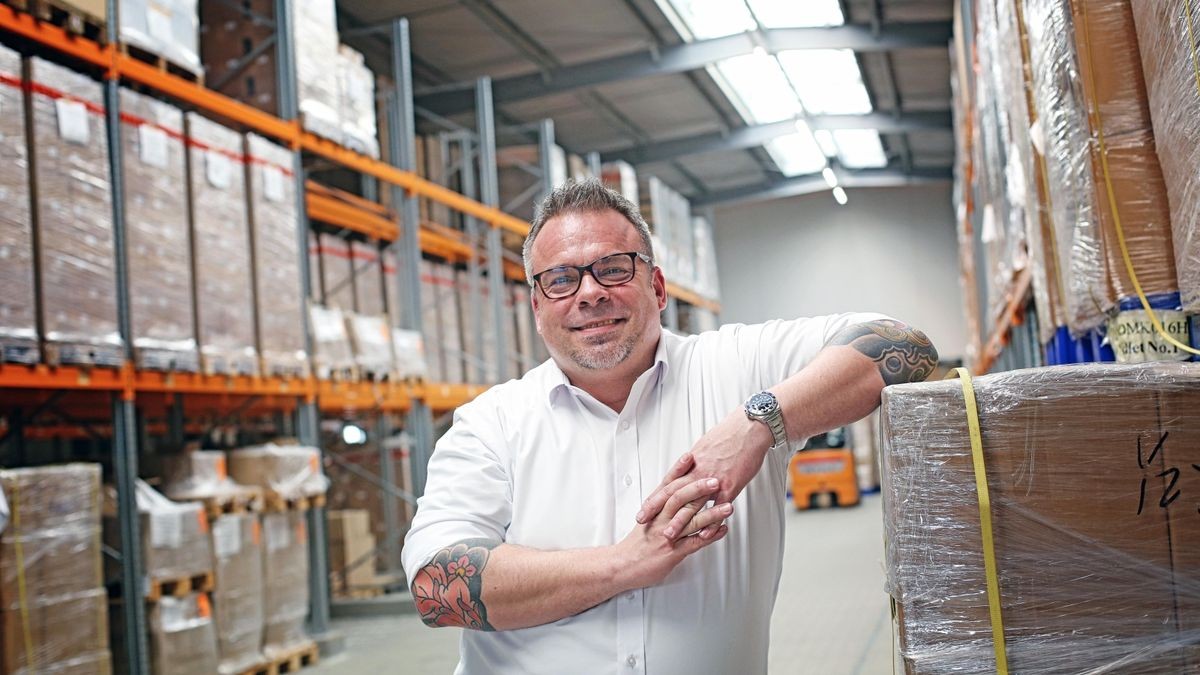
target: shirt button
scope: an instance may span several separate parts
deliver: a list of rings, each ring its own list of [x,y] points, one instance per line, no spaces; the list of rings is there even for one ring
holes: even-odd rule
[[[624,431],[628,430],[630,426],[630,422],[626,420],[620,423],[620,428],[623,432]]]
[[[624,477],[623,481],[626,487],[633,485],[632,484],[632,479],[630,475],[626,474]]]
[[[635,593],[633,592],[629,592],[626,596],[626,600],[633,601],[635,598]]]
[[[627,665],[632,668],[636,666],[637,661],[635,655],[629,655],[626,661]]]

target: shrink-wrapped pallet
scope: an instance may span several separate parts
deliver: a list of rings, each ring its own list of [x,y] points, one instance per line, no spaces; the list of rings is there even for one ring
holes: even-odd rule
[[[350,245],[348,241],[334,234],[322,233],[319,237],[321,257],[321,267],[323,278],[324,303],[327,307],[340,309],[344,311],[353,311],[355,299],[353,264]]]
[[[342,142],[346,147],[374,158],[379,158],[379,142],[377,136],[375,87],[374,73],[367,67],[361,53],[345,45],[338,45],[336,65],[339,88],[339,112],[342,134]]]
[[[218,672],[219,661],[216,631],[210,598],[204,593],[193,593],[178,597],[166,597],[148,606],[146,620],[150,636],[149,643],[152,671],[157,675],[211,675]]]
[[[973,385],[980,427],[982,480],[977,477],[962,382],[949,380],[887,387],[881,407],[884,517],[889,592],[895,600],[900,653],[907,673],[995,672],[997,636],[1003,634],[1010,673],[1184,673],[1200,668],[1197,637],[1200,633],[1200,519],[1195,508],[1200,492],[1200,371],[1190,364],[1137,365],[1095,364],[1018,370],[975,378]],[[997,592],[991,602],[978,483],[986,483]]]
[[[435,274],[435,263],[422,259],[420,263],[420,291],[423,337],[426,346],[430,380],[441,382],[446,382],[446,349],[442,341],[442,324],[441,315],[442,311],[451,311],[450,307],[444,308],[440,305],[439,279]]]
[[[311,334],[314,346],[314,368],[316,376],[321,379],[329,379],[345,377],[355,368],[354,354],[344,315],[341,310],[312,304],[309,308]]]
[[[213,569],[210,529],[204,507],[198,503],[172,501],[139,479],[136,484],[136,497],[140,523],[143,587],[126,597],[146,596],[155,597],[161,594],[163,583],[186,580],[211,574]],[[106,496],[104,534],[107,545],[116,550],[122,550],[115,489],[109,487]],[[120,574],[120,563],[118,559],[106,558],[106,566],[110,577],[117,578]]]
[[[1134,2],[1132,5],[1158,155],[1165,181],[1168,201],[1170,205],[1176,267],[1183,310],[1190,313],[1200,312],[1200,122],[1200,98],[1197,94],[1196,49],[1194,40],[1196,24],[1195,7],[1189,15],[1189,8],[1182,3]]]
[[[218,450],[193,450],[171,455],[164,456],[162,463],[163,468],[164,494],[172,500],[183,501],[204,501],[214,505],[235,504],[247,506],[255,502],[261,502],[262,488],[237,484],[228,475],[226,453]]]
[[[183,133],[183,113],[178,108],[127,89],[120,91],[122,119],[125,216],[131,321],[135,360],[139,368],[195,372],[199,367],[192,303],[192,279],[186,191],[179,188],[186,183],[186,145]]]
[[[308,641],[304,626],[309,608],[309,556],[306,511],[288,511],[280,513],[267,513],[262,516],[262,532],[264,544],[264,652],[269,659]]]
[[[541,293],[536,289],[531,289],[527,284],[513,284],[514,304],[514,311],[516,327],[516,338],[517,350],[520,356],[520,365],[516,374],[523,374],[537,365],[543,360],[537,348],[540,337],[536,333],[530,298],[530,293]]]
[[[8,112],[0,118],[0,196],[6,206],[0,216],[0,285],[5,291],[0,297],[0,362],[36,363],[39,359],[36,308],[32,215],[30,211],[29,156],[25,131],[24,80],[22,62],[19,54],[0,45],[0,108]]]
[[[467,381],[464,370],[465,344],[462,327],[460,303],[466,302],[458,293],[454,269],[450,264],[432,264],[433,291],[440,310],[438,317],[440,321],[438,332],[441,340],[439,344],[443,351],[444,377],[447,382],[460,383]],[[476,353],[471,357],[479,357]]]
[[[100,465],[79,463],[54,466],[0,470],[0,483],[11,511],[8,525],[0,536],[0,668],[5,673],[52,672],[109,674],[107,595],[101,570]]]
[[[309,297],[315,302],[324,304],[323,282],[320,250],[319,235],[314,231],[310,229],[307,236],[309,265]]]
[[[119,0],[119,26],[121,42],[135,46],[161,57],[172,63],[198,75],[204,72],[201,64],[199,44],[199,18],[196,0]]]
[[[490,296],[490,287],[487,279],[481,277],[475,281],[479,296],[477,307],[478,314],[474,314],[470,296],[471,281],[469,270],[456,270],[446,267],[453,275],[457,300],[458,324],[462,342],[462,360],[465,366],[461,376],[463,382],[495,382],[497,378],[496,372],[495,323]]]
[[[296,181],[293,173],[294,153],[255,134],[246,136],[247,166],[249,173],[249,210],[252,229],[257,307],[258,345],[264,372],[272,376],[300,377],[308,373],[308,360],[302,327],[304,322],[303,293],[300,274],[299,225],[296,209]]]
[[[384,301],[383,274],[378,247],[371,243],[355,240],[350,243],[350,251],[353,264],[355,303],[356,310],[359,314],[375,316],[384,314]]]
[[[395,360],[395,372],[397,377],[401,379],[427,379],[429,375],[428,364],[423,339],[420,333],[414,331],[392,328],[392,343]]]
[[[259,515],[254,513],[223,514],[212,522],[214,558],[215,584],[212,595],[217,644],[220,661],[218,672],[222,675],[237,675],[244,672],[262,660],[262,645],[264,625],[264,597],[262,592],[264,580],[262,537]]]
[[[244,172],[245,160],[241,135],[195,113],[187,113],[189,143],[190,189],[195,290],[202,364],[204,372],[254,374],[259,372],[254,336],[254,318],[249,229]]]
[[[341,142],[342,138],[339,114],[339,92],[338,71],[335,65],[338,58],[338,40],[335,0],[305,0],[292,4],[294,44],[301,46],[295,52],[298,103],[303,125],[307,130],[331,140]]]
[[[31,83],[34,204],[37,241],[39,312],[49,362],[119,366],[125,358],[117,320],[115,260],[109,161],[102,86],[88,77],[36,57],[28,62]]]
[[[355,363],[360,372],[375,379],[383,379],[392,373],[394,369],[391,329],[386,316],[380,315],[373,316],[352,313],[346,318],[354,352]]]
[[[329,484],[321,469],[320,451],[314,447],[268,444],[235,450],[228,454],[231,479],[240,484],[260,487],[266,490],[269,497],[288,500],[310,497],[324,494]]]

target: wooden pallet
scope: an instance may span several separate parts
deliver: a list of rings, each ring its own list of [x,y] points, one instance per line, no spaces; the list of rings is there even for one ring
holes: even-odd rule
[[[232,494],[206,497],[195,500],[201,502],[209,519],[214,520],[223,515],[255,513],[263,511],[264,507],[264,496],[262,490],[247,490]]]
[[[68,32],[101,43],[106,42],[107,22],[102,19],[60,0],[3,0],[3,4],[28,13],[40,20],[62,28]]]
[[[157,601],[164,597],[185,597],[191,593],[210,592],[214,589],[215,583],[214,575],[211,571],[187,577],[174,579],[168,579],[150,580],[146,595],[147,600],[153,602]]]
[[[319,650],[315,642],[311,642],[292,648],[267,658],[268,660],[251,668],[242,671],[237,675],[279,675],[283,673],[294,673],[304,667],[316,665],[319,661]]]
[[[276,493],[269,493],[265,494],[265,502],[264,511],[270,512],[300,511],[326,506],[326,499],[324,494],[306,497],[286,498]]]
[[[155,67],[162,72],[182,78],[200,85],[204,85],[204,77],[203,72],[194,72],[188,68],[174,63],[160,55],[132,44],[123,43],[119,45],[121,53],[128,57],[148,64]]]
[[[381,586],[356,586],[346,590],[341,590],[335,593],[335,597],[342,599],[370,599],[385,595],[385,589]]]

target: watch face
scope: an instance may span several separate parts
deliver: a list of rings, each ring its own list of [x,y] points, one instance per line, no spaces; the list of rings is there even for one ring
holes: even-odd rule
[[[751,397],[747,402],[746,407],[747,411],[754,415],[759,416],[769,414],[777,408],[777,402],[775,397],[769,392],[761,392]]]

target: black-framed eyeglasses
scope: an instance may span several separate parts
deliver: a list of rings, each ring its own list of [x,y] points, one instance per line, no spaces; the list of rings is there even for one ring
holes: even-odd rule
[[[652,260],[648,255],[638,252],[626,252],[606,256],[582,266],[557,266],[533,275],[533,284],[539,288],[548,299],[560,299],[574,295],[578,290],[585,272],[589,273],[600,285],[610,287],[622,285],[633,279],[636,273],[636,262],[639,258],[648,265],[652,264]]]

